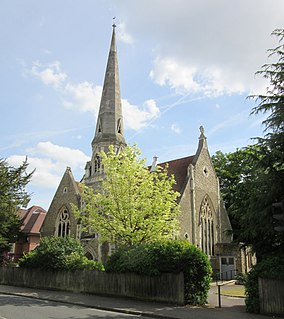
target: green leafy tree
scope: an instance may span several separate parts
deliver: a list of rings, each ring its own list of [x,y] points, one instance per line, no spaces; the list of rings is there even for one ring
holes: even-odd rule
[[[21,207],[26,207],[30,199],[30,195],[26,192],[25,188],[32,176],[33,172],[27,173],[28,164],[26,159],[18,168],[9,166],[5,160],[1,159],[0,162],[0,256],[9,249],[10,243],[15,242],[20,231],[21,223],[17,214],[17,210]]]
[[[78,218],[80,218],[83,226],[88,229],[92,229],[100,234],[102,241],[106,241],[114,243],[118,245],[126,245],[130,246],[135,244],[149,242],[169,238],[173,238],[178,227],[178,221],[179,207],[176,201],[179,194],[171,189],[175,182],[173,176],[168,176],[167,170],[157,166],[154,172],[150,172],[143,159],[139,159],[140,151],[135,147],[127,147],[117,155],[113,147],[110,147],[108,154],[101,152],[102,163],[104,170],[105,177],[100,188],[96,193],[91,189],[82,184],[82,199],[84,204],[83,213],[74,207],[74,211]]]
[[[101,263],[89,260],[84,255],[84,251],[82,246],[80,242],[74,238],[68,237],[57,237],[51,236],[49,237],[43,237],[40,242],[40,245],[30,252],[22,257],[19,261],[19,266],[25,268],[37,268],[45,270],[65,270],[88,269],[94,269],[103,270],[103,267]]]
[[[217,174],[220,178],[220,186],[232,225],[233,230],[234,240],[242,243],[246,246],[252,246],[259,259],[264,255],[281,250],[281,235],[274,230],[272,211],[272,207],[275,181],[274,175],[269,174],[269,164],[264,162],[269,158],[264,148],[257,145],[251,145],[231,153],[224,154],[219,151],[212,158]]]
[[[269,50],[269,55],[275,62],[269,64],[265,64],[258,73],[269,80],[269,84],[266,94],[249,96],[259,104],[252,109],[252,114],[267,113],[268,117],[263,121],[264,129],[264,137],[258,138],[256,144],[237,151],[233,153],[225,154],[218,152],[213,159],[217,173],[221,181],[221,189],[228,207],[229,214],[233,219],[233,223],[235,227],[236,239],[242,242],[246,245],[251,245],[257,255],[259,261],[266,255],[278,254],[284,252],[284,233],[279,233],[274,230],[273,212],[272,203],[279,202],[284,198],[284,46],[283,42],[284,38],[284,30],[279,29],[271,33],[279,38],[279,44],[276,48]]]

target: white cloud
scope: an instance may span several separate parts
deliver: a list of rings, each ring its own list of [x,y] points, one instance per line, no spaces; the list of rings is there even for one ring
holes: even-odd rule
[[[73,149],[57,145],[50,142],[40,142],[33,148],[28,149],[27,152],[29,154],[28,161],[29,165],[28,167],[29,171],[35,170],[32,180],[30,184],[35,186],[39,186],[47,188],[57,188],[64,172],[67,166],[72,167],[73,172],[80,170],[80,174],[83,174],[85,164],[90,159],[83,152],[77,149]],[[24,161],[26,157],[21,155],[13,155],[7,159],[10,165],[15,166],[19,166]]]
[[[232,94],[241,92],[250,93],[262,93],[264,86],[264,80],[254,77],[255,72],[267,61],[267,49],[277,46],[276,38],[269,35],[273,30],[282,26],[284,17],[284,0],[278,0],[269,1],[263,0],[239,0],[232,5],[231,1],[223,0],[216,1],[208,0],[201,1],[189,0],[179,0],[177,6],[176,1],[171,0],[164,3],[161,11],[161,0],[146,0],[142,2],[134,2],[130,0],[125,0],[122,8],[118,6],[126,15],[127,25],[134,35],[139,33],[139,38],[146,38],[148,43],[154,44],[153,51],[154,66],[151,73],[153,80],[160,85],[168,86],[183,94],[189,92],[201,94],[214,95]]]
[[[58,61],[56,61],[46,66],[38,62],[33,62],[33,65],[31,69],[31,74],[36,77],[40,79],[44,84],[49,85],[50,85],[56,89],[59,89],[67,79],[67,75],[63,72],[61,71],[60,64]]]
[[[132,36],[129,32],[126,31],[126,27],[125,23],[119,23],[117,26],[117,33],[116,31],[117,38],[118,40],[127,44],[134,44],[134,40]]]
[[[237,79],[233,80],[228,79],[229,74],[223,69],[215,67],[211,67],[206,69],[180,61],[168,57],[160,58],[158,57],[154,62],[154,68],[150,71],[150,76],[155,82],[161,86],[167,85],[179,94],[185,94],[189,93],[197,94],[201,94],[209,97],[235,93],[244,93],[245,88],[241,81]]]
[[[160,110],[157,106],[155,101],[151,99],[146,101],[141,108],[135,105],[130,104],[128,101],[123,99],[122,102],[123,112],[125,120],[125,126],[126,128],[130,128],[134,130],[138,130],[143,128],[147,126],[150,122],[157,118],[160,114]]]
[[[70,148],[57,145],[50,142],[41,142],[37,144],[36,148],[30,150],[28,154],[42,154],[47,157],[50,158],[54,161],[65,167],[68,166],[72,167],[75,169],[79,168],[83,168],[85,164],[89,159],[90,158],[81,151],[77,149],[72,149]]]
[[[64,100],[63,105],[67,108],[77,108],[81,111],[85,112],[89,111],[97,113],[99,108],[102,91],[102,86],[95,86],[91,83],[86,81],[76,84],[67,83],[64,89],[64,94],[68,97]]]
[[[177,134],[180,134],[181,132],[181,130],[174,122],[171,126],[171,130]]]
[[[102,86],[97,86],[87,81],[75,84],[70,82],[67,75],[61,71],[60,64],[57,60],[45,67],[38,62],[34,62],[30,73],[41,80],[46,85],[51,85],[60,95],[63,101],[63,105],[65,108],[76,109],[83,112],[91,112],[96,115],[99,109],[100,102],[102,91]],[[141,107],[131,104],[127,99],[122,99],[122,106],[124,114],[125,124],[125,128],[130,128],[134,130],[138,130],[148,125],[148,123],[156,118],[160,115],[160,111],[153,99],[146,100]]]

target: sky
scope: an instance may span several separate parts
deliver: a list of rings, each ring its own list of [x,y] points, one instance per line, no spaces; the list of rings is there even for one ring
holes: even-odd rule
[[[266,63],[270,63],[267,50],[276,46],[278,42],[270,33],[275,29],[284,27],[284,0],[142,0],[2,0],[0,11],[0,104],[1,113],[0,140],[0,156],[13,166],[19,166],[27,156],[30,171],[35,169],[33,177],[26,190],[32,194],[29,206],[38,204],[47,210],[67,166],[71,167],[75,179],[79,181],[84,173],[84,168],[91,155],[91,142],[94,136],[97,115],[110,43],[113,20],[116,26],[119,72],[126,141],[130,145],[137,144],[150,166],[154,155],[162,162],[195,154],[198,145],[199,127],[203,125],[211,156],[219,150],[227,154],[254,142],[252,138],[263,135],[262,121],[267,115],[249,115],[256,102],[246,99],[248,95],[266,93],[267,82],[260,76],[254,74]]]

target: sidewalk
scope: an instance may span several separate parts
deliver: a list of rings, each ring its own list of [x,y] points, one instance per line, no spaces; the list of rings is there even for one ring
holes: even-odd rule
[[[59,291],[42,290],[31,288],[16,287],[12,286],[0,285],[0,294],[10,294],[64,303],[89,307],[105,310],[117,311],[123,313],[139,315],[150,318],[157,318],[170,319],[174,318],[179,319],[189,319],[193,318],[206,319],[264,319],[272,317],[245,313],[244,302],[243,298],[233,299],[228,299],[228,297],[222,297],[222,308],[217,308],[217,300],[218,296],[215,293],[214,287],[211,288],[209,295],[209,303],[206,307],[176,306],[160,303],[148,302],[123,298],[116,298],[101,296]]]

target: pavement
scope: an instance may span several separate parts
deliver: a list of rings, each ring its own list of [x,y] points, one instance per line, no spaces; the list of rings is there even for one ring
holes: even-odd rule
[[[211,285],[208,297],[208,305],[201,307],[187,306],[178,306],[161,303],[143,301],[126,298],[121,298],[78,293],[62,291],[46,290],[31,288],[0,285],[0,294],[16,295],[45,300],[99,309],[112,311],[129,314],[138,315],[142,317],[170,319],[192,319],[196,318],[201,319],[258,319],[272,318],[268,316],[245,313],[245,305],[244,298],[240,298],[221,296],[222,308],[218,307],[217,285]],[[223,289],[231,289],[229,287]],[[1,304],[1,296],[0,301]]]

